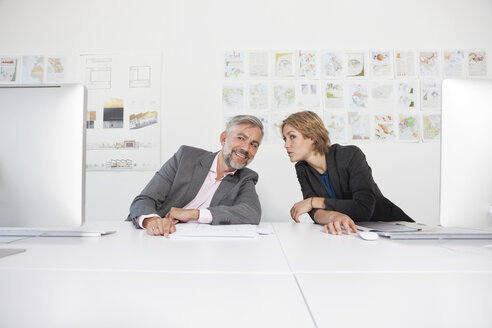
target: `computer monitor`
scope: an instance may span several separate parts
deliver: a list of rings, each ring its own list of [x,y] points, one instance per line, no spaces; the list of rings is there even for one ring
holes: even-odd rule
[[[490,212],[492,204],[492,80],[470,80],[451,79],[443,81],[442,100],[441,169],[440,216],[441,225],[445,226],[466,227],[483,227],[492,226],[492,216]]]
[[[85,143],[86,93],[84,85],[74,84],[65,85],[25,86],[0,86],[0,113],[3,124],[0,133],[0,227],[58,228],[75,227],[83,224],[85,208]]]

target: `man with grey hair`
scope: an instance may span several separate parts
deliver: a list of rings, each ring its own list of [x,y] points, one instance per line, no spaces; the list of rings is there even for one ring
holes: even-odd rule
[[[222,150],[214,153],[201,149],[183,145],[162,167],[154,176],[140,194],[133,201],[130,207],[130,213],[127,219],[133,221],[136,227],[146,229],[150,235],[162,235],[167,236],[176,230],[176,224],[182,222],[195,221],[206,224],[259,224],[261,216],[261,209],[255,185],[258,180],[258,174],[252,170],[246,167],[254,158],[263,137],[263,125],[259,119],[250,115],[239,115],[232,118],[220,136]]]

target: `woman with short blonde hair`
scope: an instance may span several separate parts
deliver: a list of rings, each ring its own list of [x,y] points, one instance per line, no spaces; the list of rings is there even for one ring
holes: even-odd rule
[[[310,111],[303,111],[292,114],[282,122],[281,131],[284,141],[284,146],[292,163],[297,162],[295,166],[298,180],[300,184],[304,200],[295,203],[290,212],[292,217],[297,223],[300,215],[308,213],[316,223],[323,224],[327,233],[336,234],[342,234],[344,228],[346,233],[357,232],[355,222],[366,221],[414,221],[399,208],[384,196],[373,179],[371,170],[362,151],[357,147],[353,145],[342,146],[338,144],[331,145],[328,132],[319,116],[315,113]]]

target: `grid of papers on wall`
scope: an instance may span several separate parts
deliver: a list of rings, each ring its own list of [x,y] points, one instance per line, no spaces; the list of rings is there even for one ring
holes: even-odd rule
[[[266,128],[265,141],[271,143],[282,143],[282,137],[279,128],[283,119],[293,112],[304,110],[314,111],[323,119],[332,143],[375,142],[423,142],[440,140],[441,132],[441,87],[443,78],[487,78],[487,51],[443,50],[422,51],[410,50],[330,51],[317,50],[259,51],[225,51],[223,61],[221,98],[225,123],[236,114],[254,114],[262,120]]]
[[[65,83],[83,83],[87,89],[87,147],[86,166],[89,171],[101,171],[155,170],[160,167],[160,109],[161,83],[160,79],[161,63],[161,53],[120,54],[113,53],[111,54],[83,54],[75,56],[31,55],[7,56],[0,56],[0,84],[42,84]]]

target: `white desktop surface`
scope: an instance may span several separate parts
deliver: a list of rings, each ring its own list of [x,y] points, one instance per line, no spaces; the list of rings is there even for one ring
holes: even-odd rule
[[[99,237],[40,237],[24,239],[8,244],[0,244],[1,247],[26,248],[25,253],[7,257],[0,261],[0,268],[48,269],[123,270],[173,272],[230,272],[291,273],[275,235],[260,236],[256,239],[242,238],[233,238],[215,239],[207,238],[185,239],[169,239],[159,236],[149,236],[145,230],[137,229],[129,222],[105,222],[94,222],[83,229],[89,230],[93,228],[107,230],[117,230],[115,234]]]
[[[381,238],[375,241],[366,241],[355,235],[332,236],[323,232],[322,226],[311,224],[293,224],[274,224],[276,233],[313,317],[318,327],[492,327],[492,313],[490,309],[490,298],[492,294],[492,255],[491,240],[422,240],[398,241]]]
[[[177,327],[201,326],[208,327],[374,327],[492,327],[489,300],[492,293],[492,249],[490,240],[398,241],[381,238],[376,241],[365,241],[354,235],[335,236],[324,233],[321,226],[308,223],[272,223],[275,233],[255,239],[167,239],[147,235],[145,231],[136,229],[128,222],[92,222],[92,228],[118,230],[116,234],[101,237],[69,238],[63,237],[31,238],[0,245],[4,248],[25,248],[26,252],[0,259],[0,327],[148,327],[152,326]]]
[[[330,272],[444,272],[482,272],[492,274],[492,240],[392,240],[382,237],[374,241],[363,240],[356,234],[338,236],[327,234],[323,231],[323,226],[309,223],[273,223],[274,228],[293,272]]]
[[[37,270],[0,270],[0,327],[30,328],[101,327],[133,328],[140,327],[164,327],[168,328],[185,327],[314,327],[310,316],[293,276],[286,274],[225,274],[141,272],[125,271]]]

